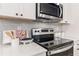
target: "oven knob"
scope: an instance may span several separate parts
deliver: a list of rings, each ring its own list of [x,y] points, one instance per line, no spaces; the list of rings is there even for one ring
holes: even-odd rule
[[[38,32],[39,32],[39,31],[38,30]]]
[[[35,32],[37,32],[36,29]]]
[[[39,32],[39,30],[37,31],[36,29],[35,32]]]

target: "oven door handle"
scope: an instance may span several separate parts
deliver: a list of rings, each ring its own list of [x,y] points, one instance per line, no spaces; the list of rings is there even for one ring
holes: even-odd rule
[[[49,55],[60,53],[65,51],[73,47],[73,43],[72,45],[67,46],[60,49],[49,51],[51,53]]]

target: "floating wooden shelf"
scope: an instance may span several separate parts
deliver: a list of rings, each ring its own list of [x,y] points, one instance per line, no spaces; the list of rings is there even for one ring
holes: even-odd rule
[[[0,15],[0,19],[3,20],[10,21],[23,22],[30,23],[35,22],[39,22],[32,19],[24,18],[18,17],[8,16]],[[63,21],[65,22],[59,21],[61,22],[55,23],[54,24],[62,25],[66,25],[70,24],[70,23]],[[52,23],[54,22],[50,22]],[[43,23],[43,22],[42,21],[42,23]]]
[[[33,20],[31,19],[23,18],[10,16],[4,16],[0,15],[0,19],[2,20],[6,20],[9,21],[7,20],[11,21],[9,20],[14,21],[25,22],[31,23]]]
[[[68,25],[71,24],[67,21],[61,21],[57,24],[64,25]]]

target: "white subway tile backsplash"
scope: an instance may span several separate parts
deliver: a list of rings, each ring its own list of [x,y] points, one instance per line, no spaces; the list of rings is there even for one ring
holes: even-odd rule
[[[57,26],[57,25],[52,24],[54,23],[43,23],[37,22],[29,23],[25,22],[27,23],[23,22],[15,21],[9,20],[11,21],[4,20],[0,20],[0,43],[2,40],[2,32],[5,30],[9,30],[22,29],[27,30],[29,33],[29,37],[32,37],[30,36],[31,32],[30,32],[32,28],[54,28],[55,31],[57,29],[58,31]]]

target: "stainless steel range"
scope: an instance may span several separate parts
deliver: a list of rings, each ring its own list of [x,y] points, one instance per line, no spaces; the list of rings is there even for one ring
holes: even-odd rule
[[[68,39],[56,38],[54,36],[54,32],[53,28],[39,28],[35,29],[32,29],[31,33],[32,31],[32,38],[35,40],[33,41],[40,45],[46,49],[47,49],[46,55],[49,56],[73,56],[73,41]]]

